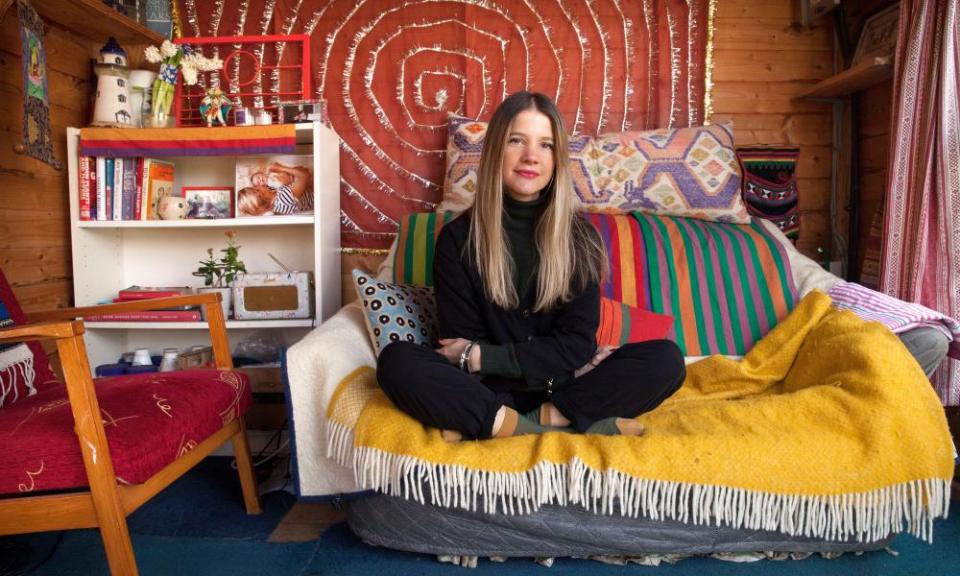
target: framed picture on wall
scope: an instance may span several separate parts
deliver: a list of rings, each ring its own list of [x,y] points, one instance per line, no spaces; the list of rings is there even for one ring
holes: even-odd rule
[[[201,187],[182,187],[183,194],[188,206],[187,219],[216,219],[233,217],[231,211],[234,187]]]
[[[857,44],[851,65],[854,66],[865,61],[869,58],[893,56],[897,41],[899,18],[899,2],[889,7],[868,18],[865,22]]]

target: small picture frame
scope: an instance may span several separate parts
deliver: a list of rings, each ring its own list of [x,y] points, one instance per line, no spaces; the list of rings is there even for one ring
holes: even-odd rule
[[[313,178],[312,155],[276,155],[272,156],[238,158],[236,165],[236,188],[235,211],[237,217],[304,215],[313,215]]]
[[[284,124],[293,123],[319,121],[326,122],[326,101],[321,99],[319,100],[313,100],[279,103],[279,122]]]
[[[851,66],[855,66],[871,58],[893,56],[897,44],[899,20],[899,3],[896,3],[870,17],[865,21],[856,47]]]
[[[233,214],[232,208],[234,187],[199,186],[195,187],[182,187],[183,194],[188,206],[187,219],[214,219],[231,218]]]

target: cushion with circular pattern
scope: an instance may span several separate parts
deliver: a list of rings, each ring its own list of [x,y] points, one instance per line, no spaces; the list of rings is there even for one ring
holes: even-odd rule
[[[435,299],[432,288],[392,283],[383,281],[359,269],[354,269],[352,274],[357,292],[363,307],[365,321],[376,355],[388,344],[395,341],[406,341],[432,348],[437,347],[438,329]]]

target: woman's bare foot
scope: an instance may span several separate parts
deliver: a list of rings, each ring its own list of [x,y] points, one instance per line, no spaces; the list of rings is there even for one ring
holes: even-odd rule
[[[452,443],[460,442],[463,437],[461,433],[455,430],[441,430],[441,436],[443,440],[447,442]]]

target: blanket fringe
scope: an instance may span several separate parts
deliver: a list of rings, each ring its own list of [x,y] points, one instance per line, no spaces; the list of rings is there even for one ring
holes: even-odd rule
[[[425,504],[489,513],[530,514],[545,504],[576,504],[594,513],[661,520],[669,519],[687,523],[781,532],[789,535],[844,541],[854,538],[859,542],[873,542],[904,530],[925,541],[933,542],[933,519],[947,517],[950,499],[950,481],[937,478],[914,480],[868,492],[832,495],[779,494],[722,486],[636,478],[614,469],[594,470],[576,457],[566,465],[542,461],[529,471],[512,473],[475,470],[456,465],[435,464],[410,456],[393,454],[372,448],[353,446],[353,430],[332,421],[327,421],[327,456],[354,470],[357,486]]]

